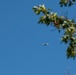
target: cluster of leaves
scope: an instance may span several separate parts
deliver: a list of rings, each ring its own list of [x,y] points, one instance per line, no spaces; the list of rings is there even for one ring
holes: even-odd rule
[[[43,5],[38,5],[40,6],[35,6],[34,5],[33,10],[38,16],[41,12],[43,14],[40,18],[38,22],[39,23],[44,24],[48,26],[50,25],[56,27],[54,28],[58,29],[59,33],[61,30],[64,30],[64,34],[61,38],[61,41],[65,43],[66,44],[68,44],[67,53],[67,58],[75,58],[76,54],[76,24],[74,20],[71,20],[62,16],[58,16],[57,13],[52,12],[50,9],[45,9],[47,8]],[[60,0],[63,1],[65,0]],[[73,0],[73,1],[74,1],[75,0]]]
[[[59,5],[60,3],[61,8],[64,4],[64,6],[72,6],[76,1],[76,0],[60,0]]]

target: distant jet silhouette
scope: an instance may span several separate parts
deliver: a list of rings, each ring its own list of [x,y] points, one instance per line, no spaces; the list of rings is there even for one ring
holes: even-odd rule
[[[48,46],[48,43],[42,43],[43,46]]]

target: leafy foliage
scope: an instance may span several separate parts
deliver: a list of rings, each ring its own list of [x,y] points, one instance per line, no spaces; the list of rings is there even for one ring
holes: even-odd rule
[[[73,18],[72,20],[71,20],[63,16],[58,16],[57,13],[52,12],[51,10],[46,8],[44,5],[43,3],[43,5],[35,6],[34,5],[33,10],[38,16],[41,12],[43,14],[40,18],[38,22],[39,23],[44,24],[48,26],[50,25],[56,27],[54,28],[58,29],[59,33],[61,30],[64,30],[64,34],[61,38],[61,42],[65,42],[63,43],[68,44],[68,46],[66,51],[67,55],[66,53],[68,59],[69,58],[73,58],[74,59],[76,55],[76,24]],[[76,0],[61,0],[60,3],[61,7],[64,5],[65,6],[69,5],[70,7]]]
[[[59,3],[62,8],[63,4],[65,6],[73,6],[71,5],[75,4],[76,0],[60,0],[60,2]]]

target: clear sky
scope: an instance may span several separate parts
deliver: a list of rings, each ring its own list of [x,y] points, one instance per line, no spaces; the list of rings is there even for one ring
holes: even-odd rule
[[[76,13],[74,10],[76,6],[72,6],[69,10],[69,8],[60,8],[58,4],[59,0],[0,0],[0,75],[65,75],[65,73],[69,68],[71,75],[76,75],[76,60],[68,59],[66,57],[66,50],[67,46],[64,44],[60,44],[60,38],[62,34],[61,32],[60,34],[56,31],[51,31],[52,28],[50,26],[48,27],[44,25],[37,24],[39,17],[40,16],[36,16],[32,10],[32,8],[34,5],[45,4],[46,7],[48,8],[52,8],[52,10],[59,13],[59,15],[62,15],[62,12],[65,12],[66,10],[71,11],[67,14],[71,17]],[[44,42],[48,42],[50,44],[47,46],[42,46],[43,41]],[[70,10],[73,9],[73,11]]]

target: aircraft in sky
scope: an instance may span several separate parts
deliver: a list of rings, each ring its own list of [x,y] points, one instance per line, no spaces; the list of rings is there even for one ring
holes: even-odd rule
[[[46,43],[42,43],[43,46],[48,46],[50,44]]]

